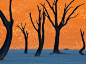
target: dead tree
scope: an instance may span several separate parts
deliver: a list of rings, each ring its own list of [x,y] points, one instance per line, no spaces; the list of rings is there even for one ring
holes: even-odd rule
[[[84,31],[82,32],[80,28],[81,38],[82,36],[83,45],[82,50],[81,48],[79,52],[82,56],[83,55],[85,54],[81,52],[85,49],[85,45],[84,36]]]
[[[36,20],[38,27],[38,29],[36,28],[32,20],[31,13],[30,14],[30,18],[33,26],[38,33],[39,42],[39,46],[37,52],[36,50],[35,56],[40,56],[44,43],[44,26],[45,20],[45,16],[44,7],[43,10],[43,15],[41,15],[41,10],[40,10],[38,5],[37,5],[39,13],[39,17],[38,21]],[[41,33],[41,20],[43,16],[42,30],[42,36]],[[41,37],[42,37],[42,38],[41,39]]]
[[[16,27],[20,28],[23,34],[24,34],[25,42],[25,48],[24,53],[27,54],[28,46],[28,32],[26,31],[25,33],[25,30],[26,22],[24,27],[23,27],[21,22],[21,27],[20,27],[17,25]]]
[[[49,20],[55,29],[56,36],[55,37],[55,41],[53,53],[60,53],[59,48],[58,50],[59,46],[59,40],[60,32],[61,28],[67,24],[70,19],[75,18],[78,14],[73,17],[71,17],[76,10],[82,5],[83,5],[83,4],[76,6],[76,8],[71,12],[67,18],[68,19],[65,19],[67,12],[72,8],[74,7],[68,7],[75,1],[73,0],[72,0],[67,6],[65,2],[65,4],[63,16],[61,21],[59,25],[58,23],[57,12],[57,4],[58,0],[54,0],[54,2],[52,6],[51,5],[48,0],[45,1],[48,3],[48,4],[50,8],[53,12],[55,17],[55,25],[54,23],[50,17],[50,16],[46,8],[43,4],[41,4],[45,9],[47,16]]]
[[[11,43],[12,37],[12,31],[13,21],[11,8],[11,4],[12,0],[10,0],[9,10],[10,16],[10,21],[8,21],[1,10],[0,11],[0,16],[2,20],[3,24],[6,28],[7,32],[5,41],[3,45],[0,50],[0,60],[3,60],[7,53],[9,49]]]

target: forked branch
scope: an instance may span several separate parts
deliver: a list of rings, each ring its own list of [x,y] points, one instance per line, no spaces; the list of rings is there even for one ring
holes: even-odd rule
[[[40,3],[44,8],[45,9],[45,13],[46,13],[48,18],[52,24],[54,28],[55,26],[50,17],[47,10],[44,5]]]
[[[67,5],[67,8],[65,3],[66,10],[74,1],[75,0],[73,0]]]
[[[70,17],[80,6],[86,4],[84,3],[82,4],[77,6],[68,17],[69,20]]]
[[[48,0],[46,0],[49,6],[52,10],[55,15],[55,12],[53,6],[52,7]]]
[[[24,27],[25,29],[26,24],[26,22]]]
[[[66,10],[65,14],[66,13],[72,8],[74,7],[71,7],[67,10]]]
[[[16,27],[20,28],[22,32],[22,28],[17,25]]]
[[[32,20],[31,13],[32,12],[29,13],[32,24],[36,31],[38,32],[38,31],[35,26]],[[38,8],[38,10],[39,10],[39,9]]]
[[[75,18],[78,14],[76,16],[72,17],[71,17],[74,13],[80,6],[86,4],[84,3],[82,4],[77,6],[71,13],[66,20],[65,24],[64,21],[66,14],[69,10],[71,8],[73,7],[71,7],[68,9],[67,9],[69,5],[68,6],[64,8],[64,13],[62,19],[63,24],[64,22],[63,26],[67,24],[68,20],[72,19],[70,18]],[[72,0],[71,4],[73,2]]]
[[[23,28],[22,24],[21,22],[21,27],[17,25],[16,27],[20,28],[23,34],[25,35],[25,30],[26,22]],[[27,30],[26,33],[28,33]]]

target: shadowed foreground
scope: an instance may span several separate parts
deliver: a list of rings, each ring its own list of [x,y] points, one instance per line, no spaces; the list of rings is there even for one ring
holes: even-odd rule
[[[83,56],[78,53],[80,51],[78,50],[59,50],[62,52],[67,54],[56,54],[48,55],[54,50],[44,50],[44,48],[40,56],[41,57],[34,57],[34,55],[36,51],[37,50],[27,50],[29,51],[27,55],[26,56],[23,52],[23,50],[9,50],[9,51],[5,58],[3,59],[5,60],[0,61],[0,64],[29,64],[27,63],[32,64],[36,63],[34,64],[41,64],[39,63],[44,64],[44,63],[47,64],[58,64],[56,63],[65,64],[85,64],[86,63],[85,59],[86,61],[86,56],[85,55]],[[86,50],[84,50],[83,53],[86,54]]]

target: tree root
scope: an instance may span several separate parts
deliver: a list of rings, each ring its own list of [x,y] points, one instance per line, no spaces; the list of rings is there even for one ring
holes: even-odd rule
[[[84,53],[80,52],[78,52],[82,55],[86,55]]]

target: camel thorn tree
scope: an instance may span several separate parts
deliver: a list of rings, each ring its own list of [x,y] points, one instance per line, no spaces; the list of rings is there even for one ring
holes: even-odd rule
[[[72,16],[74,13],[80,6],[86,4],[84,3],[79,5],[75,7],[73,11],[71,12],[67,18],[65,18],[67,14],[68,11],[72,8],[74,7],[68,7],[75,1],[73,0],[72,0],[67,6],[65,2],[65,4],[63,16],[61,21],[59,25],[58,23],[57,12],[57,4],[58,0],[54,0],[54,2],[52,6],[51,5],[48,0],[45,1],[48,3],[48,4],[50,8],[53,12],[55,20],[54,22],[52,20],[48,12],[46,7],[42,4],[40,3],[44,8],[47,16],[49,20],[55,29],[56,36],[55,37],[55,41],[53,53],[59,54],[59,53],[63,54],[59,51],[59,40],[60,32],[61,28],[67,24],[70,19],[74,18],[79,14],[76,14],[73,18]],[[55,22],[55,24],[53,23]]]
[[[38,49],[35,54],[35,56],[40,56],[44,43],[44,30],[45,18],[45,12],[43,7],[43,12],[41,16],[41,10],[40,10],[38,5],[37,5],[39,13],[39,16],[38,21],[36,20],[38,27],[38,29],[36,28],[33,22],[31,15],[31,13],[29,14],[30,16],[31,21],[33,26],[37,32],[38,34],[39,41],[39,45]],[[42,36],[41,34],[41,30],[42,28]],[[42,19],[43,17],[43,22],[41,21]],[[41,23],[42,23],[42,27],[41,28]]]
[[[13,21],[11,8],[11,4],[12,0],[10,0],[9,10],[10,16],[10,21],[8,21],[1,10],[0,11],[0,16],[2,20],[3,24],[6,28],[7,32],[5,41],[3,45],[0,50],[0,60],[3,60],[7,53],[9,49],[11,43],[12,37],[12,31]]]
[[[85,54],[81,52],[85,49],[85,45],[84,36],[84,30],[83,33],[81,29],[80,28],[81,37],[83,42],[83,46],[79,51],[79,52],[81,55],[85,55]]]
[[[28,32],[26,31],[25,33],[25,30],[26,22],[24,27],[23,27],[21,22],[21,27],[20,27],[17,25],[16,27],[20,28],[23,34],[24,34],[25,42],[25,48],[24,53],[27,54],[28,52]]]

